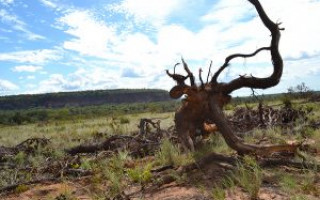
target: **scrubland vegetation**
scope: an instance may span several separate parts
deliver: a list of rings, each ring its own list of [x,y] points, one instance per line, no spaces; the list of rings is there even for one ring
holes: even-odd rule
[[[174,125],[174,110],[179,106],[179,102],[169,102],[142,104],[115,105],[50,109],[37,109],[13,111],[1,111],[0,142],[0,187],[2,199],[12,199],[25,198],[31,195],[33,199],[143,199],[299,199],[320,199],[320,175],[319,171],[320,153],[320,105],[318,101],[311,102],[307,99],[294,96],[280,96],[273,99],[265,99],[264,103],[276,107],[281,107],[289,101],[293,107],[309,111],[306,119],[296,121],[286,128],[281,127],[256,128],[251,131],[240,134],[244,141],[255,143],[277,144],[304,141],[306,145],[295,155],[290,155],[295,164],[289,164],[269,165],[266,161],[262,162],[259,157],[252,156],[236,156],[236,152],[230,149],[219,132],[211,135],[206,139],[199,138],[195,152],[183,152],[176,138],[172,129]],[[83,145],[100,143],[115,135],[120,136],[128,136],[153,145],[152,152],[142,151],[146,154],[134,154],[129,142],[125,148],[115,143],[112,149],[99,149],[93,153],[82,153],[72,154],[68,153],[68,149]],[[225,111],[228,115],[232,115],[234,109],[239,107],[256,108],[259,102],[249,99],[239,99],[227,105]],[[141,118],[147,118],[155,121],[160,120],[160,133],[152,126],[147,126],[147,131],[149,135],[139,136],[139,123]],[[232,162],[210,163],[202,164],[204,158],[212,152],[235,158]],[[30,138],[39,139],[36,143],[22,143]],[[152,134],[162,134],[154,139]],[[54,189],[47,189],[54,186]]]

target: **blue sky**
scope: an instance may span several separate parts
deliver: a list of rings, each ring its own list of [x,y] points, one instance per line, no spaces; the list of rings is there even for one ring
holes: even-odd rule
[[[93,0],[0,0],[0,95],[4,95],[102,89],[131,88],[159,88],[169,90],[175,83],[165,75],[165,69],[173,69],[173,65],[183,56],[196,76],[199,68],[203,68],[205,80],[210,61],[213,61],[212,71],[217,70],[227,56],[234,53],[250,53],[263,46],[268,46],[270,42],[270,32],[262,25],[251,4],[245,0]],[[320,0],[260,0],[269,15],[275,22],[282,22],[283,31],[280,46],[280,50],[285,62],[284,72],[280,85],[266,90],[257,90],[259,94],[286,92],[289,87],[304,82],[313,90],[320,90],[320,26],[318,26],[320,17]],[[262,53],[253,58],[233,60],[232,64],[220,77],[220,81],[228,81],[241,75],[250,74],[261,77],[269,76],[272,69],[269,53]],[[250,90],[239,90],[234,95],[250,95]],[[183,72],[179,67],[178,71]]]

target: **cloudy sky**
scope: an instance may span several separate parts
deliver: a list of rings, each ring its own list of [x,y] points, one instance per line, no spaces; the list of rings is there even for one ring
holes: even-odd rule
[[[251,4],[245,0],[93,0],[0,0],[0,95],[103,89],[128,88],[159,88],[169,90],[175,83],[165,75],[165,69],[173,69],[174,64],[183,56],[198,78],[198,68],[203,68],[205,80],[210,63],[212,59],[212,71],[217,70],[227,56],[234,53],[250,53],[263,46],[268,46],[270,42],[270,33],[262,24]],[[266,90],[257,90],[259,94],[285,92],[289,86],[294,86],[302,82],[314,90],[320,90],[320,28],[319,24],[320,14],[320,0],[260,0],[272,20],[282,23],[283,30],[280,46],[280,50],[285,62],[284,72],[280,85]],[[234,60],[229,68],[220,77],[220,81],[227,81],[245,74],[265,77],[272,72],[269,53],[265,52],[253,58]],[[249,90],[240,90],[233,95],[250,95]]]

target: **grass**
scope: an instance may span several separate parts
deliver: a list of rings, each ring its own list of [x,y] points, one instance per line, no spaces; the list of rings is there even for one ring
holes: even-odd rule
[[[218,132],[217,132],[214,134],[210,135],[210,137],[208,141],[201,144],[200,148],[197,149],[197,151],[193,152],[192,157],[193,155],[194,160],[197,160],[208,154],[212,152],[224,154],[230,154],[234,152],[226,143],[222,135]]]
[[[315,171],[310,170],[305,172],[301,182],[301,189],[304,194],[308,194],[313,195],[319,197],[320,197],[320,189],[316,184],[317,179],[317,175]]]
[[[235,170],[225,175],[219,184],[215,184],[211,192],[211,195],[213,199],[221,200],[226,198],[226,191],[229,190],[233,191],[234,187],[241,187],[244,191],[248,193],[249,197],[252,199],[258,199],[260,189],[262,185],[263,177],[263,170],[259,166],[254,158],[249,156],[245,156],[242,160],[239,160],[237,166]]]
[[[41,137],[52,138],[54,149],[63,149],[78,145],[93,138],[91,137],[97,133],[105,133],[105,135],[120,134],[129,134],[136,130],[141,118],[149,118],[150,116],[161,119],[161,127],[165,129],[172,125],[173,125],[173,113],[143,113],[139,114],[122,115],[111,117],[102,117],[83,120],[59,121],[55,121],[45,125],[33,124],[9,126],[2,126],[0,129],[0,145],[9,146],[14,146],[23,141],[29,138],[36,137]],[[123,122],[124,119],[126,123]]]
[[[124,164],[128,157],[127,152],[121,152],[118,154],[113,156],[108,159],[104,160],[94,160],[91,164],[87,162],[87,167],[92,169],[93,173],[91,180],[90,178],[91,183],[90,192],[92,193],[91,196],[97,196],[106,195],[111,198],[114,198],[121,193],[126,185],[124,181],[125,177],[125,169]],[[103,187],[101,186],[108,185],[108,188]]]
[[[297,195],[290,197],[290,200],[309,200],[309,198],[307,196],[299,194],[300,195]]]
[[[282,190],[284,190],[286,192],[291,193],[298,189],[298,187],[297,180],[295,176],[290,174],[283,174],[281,178],[280,177],[279,185],[281,186]]]
[[[98,142],[109,135],[116,134],[129,134],[138,130],[137,126],[141,118],[147,118],[151,116],[161,119],[161,128],[167,128],[173,124],[173,113],[142,113],[138,114],[122,115],[110,117],[102,117],[83,120],[58,121],[54,121],[47,124],[34,124],[7,126],[0,126],[0,146],[15,146],[25,140],[30,138],[41,137],[50,138],[51,143],[44,149],[38,149],[33,155],[27,155],[22,152],[11,158],[9,158],[12,162],[21,167],[31,167],[36,170],[47,164],[46,160],[49,156],[51,161],[63,161],[66,156],[64,150],[77,145],[95,140]],[[92,192],[92,196],[101,196],[100,194],[114,197],[121,192],[126,185],[126,183],[129,175],[133,183],[137,181],[143,184],[149,182],[151,179],[150,167],[141,169],[137,168],[127,171],[124,167],[124,162],[129,159],[128,153],[122,152],[117,155],[107,159],[100,160],[96,160],[81,158],[82,161],[80,165],[72,165],[72,167],[87,170],[92,170],[94,173],[91,180]],[[28,171],[17,171],[13,169],[9,169],[0,171],[0,186],[2,187],[24,181],[32,180],[38,178],[36,174],[31,173]],[[109,189],[105,191],[101,191],[100,185],[109,184]],[[181,154],[180,164],[184,161],[184,155]],[[111,123],[115,127],[110,127]],[[142,175],[138,174],[142,171]]]
[[[131,134],[138,131],[137,126],[141,118],[156,118],[161,120],[161,128],[165,129],[174,124],[173,117],[175,113],[144,113],[140,114],[119,115],[110,117],[102,117],[64,121],[53,121],[47,124],[34,124],[7,126],[0,126],[0,146],[14,146],[29,138],[36,137],[42,137],[51,138],[51,142],[46,148],[38,149],[32,156],[21,153],[8,159],[22,168],[26,166],[37,169],[46,164],[48,156],[52,161],[63,161],[65,157],[64,149],[85,143],[102,141],[107,137],[114,134]],[[199,159],[211,152],[220,153],[230,155],[235,153],[228,146],[219,132],[210,136],[209,140],[202,143],[200,147],[194,153],[182,153],[178,145],[171,142],[167,139],[163,140],[159,150],[150,162],[130,157],[128,152],[120,152],[110,157],[91,157],[81,156],[81,163],[72,167],[79,169],[90,170],[94,173],[90,178],[90,186],[88,191],[94,199],[115,198],[125,190],[128,186],[133,184],[143,186],[153,184],[156,177],[151,173],[151,169],[161,166],[173,165],[175,167],[186,165]],[[222,180],[210,180],[215,184],[207,191],[213,199],[225,199],[227,195],[227,190],[237,187],[242,189],[253,199],[258,198],[261,187],[267,187],[264,183],[264,169],[260,168],[254,158],[245,156],[238,164],[236,170],[226,175]],[[320,194],[319,183],[316,184],[319,174],[315,169],[308,169],[298,172],[287,172],[280,167],[271,172],[276,178],[274,182],[276,188],[293,197],[289,199],[305,199],[309,196],[318,198]],[[244,136],[245,143],[255,143],[267,136],[267,143],[282,144],[290,140],[302,141],[302,135],[313,141],[309,146],[320,149],[320,129],[306,128],[304,122],[295,124],[294,131],[277,128],[257,129]],[[13,169],[0,171],[0,186],[3,187],[24,180],[32,180],[36,176],[29,171],[17,171]],[[179,175],[175,170],[166,171],[173,176],[178,184],[186,183],[189,179],[188,174]],[[310,117],[314,120],[320,120],[320,105],[312,103],[310,105],[314,113]],[[320,161],[319,156],[305,152],[306,161]],[[20,193],[27,189],[23,185],[15,192]],[[201,178],[191,186],[201,186]],[[129,168],[126,163],[131,160],[135,165]],[[230,106],[228,112],[236,106]],[[208,188],[203,186],[204,191]]]
[[[223,187],[219,186],[216,185],[212,190],[212,191],[211,195],[214,200],[225,200],[226,196],[226,193]]]
[[[159,165],[165,166],[167,165],[180,166],[185,165],[192,162],[193,161],[191,153],[188,153],[182,154],[178,146],[173,144],[167,139],[164,139],[160,147],[160,150],[156,153],[155,158],[156,156],[156,160],[155,162]]]
[[[133,181],[135,183],[139,183],[140,185],[144,185],[150,182],[151,182],[152,178],[152,172],[151,174],[152,164],[150,163],[148,164],[143,165],[145,166],[141,166],[139,165],[132,169],[128,169],[127,172],[128,175],[132,182]]]
[[[262,179],[263,173],[262,175],[262,170],[259,166],[254,158],[247,156],[243,157],[243,161],[238,163],[237,168],[233,175],[235,182],[241,186],[245,191],[249,193],[251,199],[256,199],[258,198],[258,194],[262,183]]]
[[[279,172],[279,171],[275,173],[278,178],[278,185],[280,186],[281,190],[288,194],[292,197],[289,199],[310,199],[306,197],[309,196],[313,196],[319,198],[320,196],[320,189],[318,183],[317,185],[318,174],[316,170],[314,169],[305,169],[297,173],[282,172],[284,171]]]

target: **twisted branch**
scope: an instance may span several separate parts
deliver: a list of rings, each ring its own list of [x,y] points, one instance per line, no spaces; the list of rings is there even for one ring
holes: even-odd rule
[[[217,79],[218,77],[225,68],[229,66],[229,63],[232,59],[240,57],[243,58],[253,57],[254,56],[258,53],[263,50],[269,50],[272,48],[268,47],[263,47],[256,50],[256,51],[250,54],[241,54],[239,53],[228,56],[225,60],[225,62],[214,75],[211,80],[211,83],[217,83]]]

